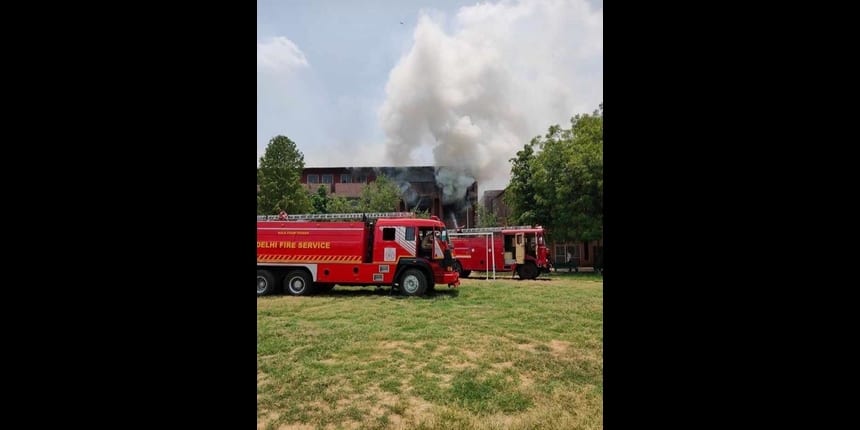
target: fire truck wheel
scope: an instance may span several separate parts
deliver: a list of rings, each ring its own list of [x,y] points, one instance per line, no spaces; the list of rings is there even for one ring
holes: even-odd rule
[[[539,273],[535,264],[531,262],[526,262],[525,264],[521,265],[516,269],[518,269],[518,273],[521,279],[535,279],[538,277]]]
[[[275,282],[273,274],[267,270],[257,270],[257,296],[268,295],[274,293],[275,289]]]
[[[453,270],[459,273],[460,278],[465,278],[469,276],[471,272],[471,270],[464,270],[462,267],[461,262],[460,264],[458,260],[454,262]]]
[[[303,270],[295,270],[288,273],[284,279],[284,288],[292,295],[305,295],[309,293],[311,289],[311,280],[307,272]]]
[[[462,273],[462,266],[460,262],[456,260],[455,260],[453,264],[453,271],[455,271],[459,273]]]
[[[425,275],[419,269],[406,269],[401,277],[400,286],[404,295],[412,296],[423,295],[427,287],[427,281]]]

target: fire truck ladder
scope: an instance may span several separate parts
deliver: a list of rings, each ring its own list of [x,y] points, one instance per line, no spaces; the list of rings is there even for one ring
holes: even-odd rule
[[[412,212],[370,212],[366,213],[340,213],[318,214],[293,214],[287,215],[287,220],[359,220],[368,219],[391,218],[412,218],[416,215]],[[279,215],[257,215],[257,221],[276,221],[280,220]]]
[[[456,231],[459,233],[476,233],[497,232],[505,230],[528,229],[532,229],[535,227],[529,226],[508,226],[506,227],[492,227],[470,228],[465,228]]]

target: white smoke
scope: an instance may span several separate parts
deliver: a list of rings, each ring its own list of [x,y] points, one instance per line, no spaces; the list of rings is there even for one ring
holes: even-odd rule
[[[431,161],[413,159],[427,147],[432,148],[433,165],[450,167],[437,170],[437,182],[445,190],[446,200],[462,199],[468,186],[477,179],[482,189],[506,187],[510,174],[510,158],[536,135],[544,134],[551,124],[567,125],[573,114],[593,112],[602,101],[602,8],[593,11],[586,0],[523,0],[511,2],[486,3],[460,9],[447,32],[444,20],[421,13],[413,34],[414,44],[391,71],[386,88],[387,98],[379,110],[381,124],[385,132],[388,162],[394,165],[413,165]]]

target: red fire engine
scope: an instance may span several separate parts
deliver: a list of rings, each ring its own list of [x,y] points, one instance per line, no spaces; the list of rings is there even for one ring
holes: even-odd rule
[[[494,267],[496,272],[515,272],[522,279],[536,279],[541,271],[549,272],[551,265],[548,259],[548,253],[545,242],[545,232],[542,227],[520,226],[505,227],[473,228],[459,230],[451,235],[451,241],[454,246],[455,270],[459,272],[461,277],[468,277],[472,270],[490,272]]]
[[[284,221],[277,216],[257,216],[257,296],[277,293],[282,285],[285,292],[294,295],[304,295],[315,291],[327,291],[336,285],[371,285],[396,287],[405,295],[421,295],[438,284],[456,287],[460,284],[458,272],[454,271],[451,247],[445,225],[435,215],[429,219],[417,218],[410,212],[288,215]]]

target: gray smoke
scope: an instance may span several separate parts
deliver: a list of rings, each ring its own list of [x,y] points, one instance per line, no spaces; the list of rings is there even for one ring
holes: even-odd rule
[[[436,183],[441,188],[443,197],[443,205],[448,205],[461,202],[468,203],[464,198],[469,187],[475,182],[475,178],[473,177],[463,169],[444,166],[436,169]]]
[[[420,202],[420,197],[418,193],[412,187],[411,183],[402,181],[400,182],[395,181],[399,189],[401,197],[405,203],[411,207],[417,206]]]
[[[523,0],[516,2],[487,3],[461,8],[451,24],[422,13],[414,30],[412,47],[391,71],[386,88],[387,97],[379,112],[381,124],[386,134],[387,162],[397,165],[427,164],[432,153],[432,165],[445,167],[437,170],[437,184],[445,190],[445,198],[449,203],[463,198],[469,185],[478,180],[482,189],[506,187],[510,174],[510,158],[536,135],[544,134],[551,124],[566,125],[573,114],[594,111],[602,100],[602,8],[594,12],[585,0]]]

